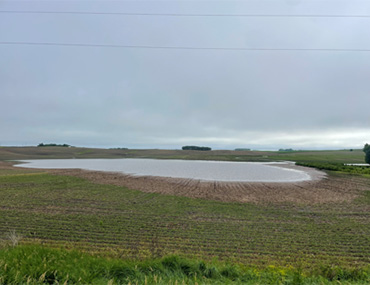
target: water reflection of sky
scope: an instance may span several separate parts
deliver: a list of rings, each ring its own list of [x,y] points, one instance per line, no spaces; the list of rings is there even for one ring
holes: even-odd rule
[[[198,161],[188,160],[168,160],[146,159],[48,159],[46,160],[23,160],[24,164],[16,165],[22,167],[35,168],[60,169],[77,168],[89,170],[116,172],[135,175],[146,176],[155,176],[179,178],[186,178],[213,181],[229,181],[252,182],[290,182],[310,180],[310,175],[304,171],[280,167],[278,163],[274,164],[267,163],[245,162]]]

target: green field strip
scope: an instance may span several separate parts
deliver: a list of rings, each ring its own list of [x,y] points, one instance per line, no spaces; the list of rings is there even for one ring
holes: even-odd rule
[[[351,235],[345,236],[344,234],[341,239],[342,242],[346,240],[351,240],[353,245],[353,238]],[[318,235],[318,237],[322,240],[319,242],[323,242],[323,237],[327,236],[331,238],[333,236],[331,235]],[[143,225],[139,225],[135,228],[152,229],[152,227],[147,227]],[[73,221],[70,221],[70,222],[66,224],[67,230],[71,229],[70,224],[73,224]],[[367,233],[363,233],[362,235],[364,236],[366,242],[368,240]],[[253,235],[257,238],[259,236],[257,232],[252,231]],[[209,235],[213,235],[213,233],[208,234],[202,231],[202,235],[206,236]],[[356,241],[362,240],[359,235],[356,236]],[[62,223],[58,223],[57,222],[56,227],[62,227]],[[78,227],[76,225],[76,229],[80,228],[83,226],[81,222]],[[193,233],[191,233],[187,231],[183,234],[188,233],[188,238]],[[21,218],[19,217],[13,217],[13,220],[18,220]],[[282,240],[284,236],[280,236],[280,240]],[[109,229],[112,231],[115,229],[111,228]],[[125,230],[128,230],[129,228],[126,227]],[[250,235],[246,232],[246,236]],[[298,232],[295,233],[298,235]],[[130,229],[134,230],[134,228]],[[122,231],[122,227],[121,230],[119,231]],[[270,236],[274,237],[273,235]],[[172,233],[174,232],[173,230]],[[211,239],[213,238],[212,236]]]
[[[76,235],[77,236],[67,238],[66,240],[72,241],[76,241],[80,240],[89,241],[84,237],[83,237]],[[101,242],[107,244],[115,244],[125,242],[127,243],[127,241],[118,241],[114,239],[113,238],[114,242],[108,243],[110,242],[108,241],[112,239],[104,239],[106,240],[100,241]],[[332,251],[335,253],[333,254],[328,254],[331,252],[327,250],[328,251],[323,252],[321,251],[321,254],[325,253],[326,254],[330,256],[339,256],[336,251]],[[267,248],[270,252],[271,248],[269,247],[263,247],[261,248],[257,248],[253,250],[256,251],[261,252],[265,249],[266,250]],[[141,240],[141,242],[145,244],[145,242],[151,243],[150,242],[150,241],[152,237],[148,235],[147,239]],[[181,245],[189,247],[193,246],[192,245],[192,243],[186,243]],[[44,237],[46,238],[50,238],[51,236],[52,235],[48,234]],[[174,241],[175,243],[179,244],[182,242]],[[212,247],[209,248],[214,249],[216,248],[211,246]],[[60,236],[58,233],[58,237],[60,240]],[[240,249],[238,250],[244,251],[244,249]],[[311,249],[309,252],[312,253]],[[283,251],[279,251],[280,253]],[[95,243],[98,242],[97,240]],[[319,252],[320,254],[320,251],[318,251]]]
[[[64,223],[68,227],[76,221],[70,220],[65,221],[61,220],[57,220],[59,221],[55,224],[59,227],[63,226]],[[148,228],[152,229],[153,227],[152,225],[144,224],[139,224],[135,225],[132,226],[135,226],[131,229],[138,228]],[[248,233],[252,233],[256,236],[265,232],[262,228],[260,231],[253,231],[245,232],[245,235],[248,236]],[[358,239],[362,237],[367,238],[368,231],[365,231],[355,237]],[[353,236],[350,234],[346,234],[348,235],[343,234],[341,238],[343,240],[349,239],[353,239]],[[327,232],[322,236],[327,236],[331,237],[331,236],[335,235],[336,231],[331,231],[333,232]],[[216,232],[209,231],[209,232],[202,231],[203,236],[204,235],[212,235]],[[195,230],[189,231],[191,230],[184,232],[186,233],[197,232],[195,233],[200,232],[199,230]],[[304,233],[305,229],[303,229],[304,235],[306,236],[310,235],[310,232],[305,231]],[[19,215],[18,217],[16,216],[12,216],[12,219],[18,219],[23,216]],[[270,236],[277,236],[284,237],[284,235],[280,235],[275,233],[275,234]],[[80,223],[78,227],[84,226],[84,225],[79,218]],[[173,228],[169,229],[173,232],[176,232],[176,229]],[[93,221],[88,221],[87,226],[91,223],[96,221],[97,220]],[[298,235],[301,231],[296,231],[294,232]],[[131,227],[126,225],[125,225],[127,229]],[[223,231],[216,231],[219,233],[225,232]],[[191,225],[187,228],[192,229]],[[163,230],[167,230],[164,226]],[[225,230],[231,230],[226,228]],[[241,233],[242,232],[237,233],[240,235]],[[319,237],[322,234],[318,234]],[[155,229],[158,231],[158,228]]]

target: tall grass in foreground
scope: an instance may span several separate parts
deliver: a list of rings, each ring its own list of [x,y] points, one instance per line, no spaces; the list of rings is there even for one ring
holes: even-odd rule
[[[169,256],[158,259],[153,259],[142,261],[112,259],[94,256],[79,252],[48,248],[37,245],[24,245],[15,247],[6,247],[0,250],[0,284],[118,284],[331,284],[368,284],[370,280],[370,268],[356,269],[349,269],[325,267],[318,268],[311,272],[304,272],[299,268],[279,268],[271,266],[264,269],[258,269],[242,265],[230,265],[218,262],[208,263],[193,259],[187,259],[177,256]]]

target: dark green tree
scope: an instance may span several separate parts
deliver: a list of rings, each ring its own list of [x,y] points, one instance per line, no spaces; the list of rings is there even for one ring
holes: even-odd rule
[[[370,164],[370,145],[366,143],[364,146],[363,150],[365,154],[365,162],[369,164]]]
[[[206,151],[210,151],[211,149],[210,147],[206,147],[192,146],[184,146],[183,145],[182,150],[193,150]]]

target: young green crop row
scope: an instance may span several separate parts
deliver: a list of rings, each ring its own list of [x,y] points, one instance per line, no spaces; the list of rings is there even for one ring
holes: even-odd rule
[[[55,231],[65,231],[72,230],[77,233],[79,232],[84,233],[88,232],[92,236],[105,236],[108,232],[112,237],[124,234],[136,234],[141,231],[146,231],[141,234],[151,236],[156,233],[160,234],[163,237],[175,238],[178,236],[184,238],[199,238],[207,237],[209,241],[215,240],[219,240],[223,242],[238,240],[242,237],[244,241],[253,242],[262,242],[273,238],[288,239],[290,243],[300,243],[301,239],[305,240],[309,237],[311,242],[320,239],[320,243],[328,241],[322,238],[327,237],[331,242],[335,242],[338,237],[343,242],[347,240],[352,243],[359,242],[364,238],[367,242],[369,230],[363,227],[363,223],[356,224],[351,221],[337,221],[341,224],[320,224],[312,223],[308,225],[304,218],[301,222],[306,224],[298,226],[293,223],[282,223],[278,224],[266,222],[261,225],[249,224],[243,227],[241,222],[236,224],[228,223],[227,220],[222,224],[215,224],[207,222],[196,222],[188,221],[188,223],[175,228],[173,224],[164,219],[162,224],[155,222],[148,217],[142,216],[131,216],[130,219],[146,219],[150,221],[132,223],[127,221],[126,219],[120,220],[115,219],[103,221],[99,218],[86,217],[82,215],[53,215],[53,221],[48,221],[51,215],[43,213],[31,214],[24,212],[12,212],[6,211],[3,215],[4,222],[14,223],[16,221],[21,220],[25,222],[24,227],[32,229],[43,228]],[[316,236],[311,236],[311,232],[315,232]],[[296,240],[291,237],[294,232]],[[265,235],[268,230],[269,235]],[[341,234],[337,237],[337,232]],[[20,223],[17,227],[21,227]]]

